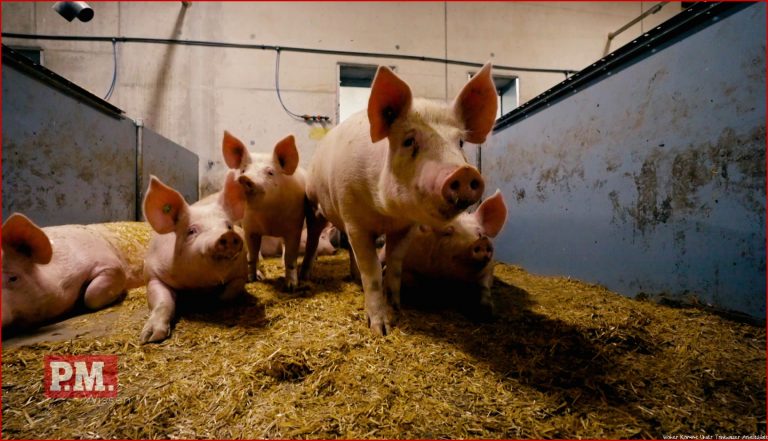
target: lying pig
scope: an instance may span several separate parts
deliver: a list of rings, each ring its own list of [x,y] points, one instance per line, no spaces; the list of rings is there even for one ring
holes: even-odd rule
[[[307,182],[308,210],[307,214],[308,236],[306,253],[302,266],[302,278],[308,278],[316,252],[319,236],[328,221],[347,233],[362,280],[366,315],[373,334],[386,335],[394,324],[394,313],[399,307],[401,265],[406,252],[411,228],[415,224],[442,227],[481,198],[485,184],[479,172],[467,163],[462,147],[464,142],[483,143],[494,124],[497,108],[497,98],[490,64],[486,64],[462,89],[451,105],[446,105],[422,99],[414,99],[408,85],[385,66],[379,67],[373,82],[367,110],[355,114],[328,132],[319,143],[310,166]],[[376,253],[375,238],[386,233],[387,247],[386,263],[388,270],[384,278]]]
[[[260,249],[262,257],[279,257],[283,256],[283,246],[284,242],[281,238],[269,236],[263,236]],[[317,251],[317,255],[334,255],[337,250],[333,245],[331,239],[331,235],[334,234],[335,228],[331,227],[327,227],[322,232],[320,237]],[[299,250],[299,254],[304,254],[306,245],[307,229],[302,230]]]
[[[151,313],[140,335],[141,343],[161,341],[170,336],[172,319],[175,313],[177,294],[187,293],[216,294],[223,300],[229,300],[243,292],[247,279],[246,253],[243,248],[242,230],[233,224],[244,216],[245,196],[241,187],[235,180],[235,173],[231,171],[226,176],[224,189],[220,192],[191,205],[187,204],[182,195],[152,175],[143,203],[144,216],[157,234],[152,237],[143,270],[147,281],[147,296]]]
[[[480,307],[479,311],[484,315],[493,315],[494,305],[490,290],[493,280],[493,245],[490,241],[503,229],[508,210],[501,194],[498,189],[494,195],[484,200],[474,213],[462,213],[445,227],[432,227],[421,225],[416,227],[402,266],[404,286],[414,286],[425,287],[443,284],[470,290],[472,294],[479,294]]]
[[[248,275],[251,280],[263,280],[263,275],[258,269],[258,257],[263,235],[283,238],[285,246],[284,260],[285,272],[285,288],[290,291],[296,288],[298,283],[296,262],[298,256],[302,229],[304,224],[305,172],[299,165],[299,156],[294,137],[290,135],[277,143],[272,154],[249,152],[241,141],[225,130],[222,149],[225,161],[229,168],[238,170],[237,180],[245,190],[246,198],[246,207],[243,223],[248,251]]]
[[[142,285],[142,265],[148,242],[149,232],[146,224],[131,222],[85,225],[69,225],[40,228],[24,215],[15,212],[7,219],[2,228],[2,329],[11,331],[34,326],[59,318],[72,310],[80,301],[87,309],[98,310],[118,300],[128,290]]]

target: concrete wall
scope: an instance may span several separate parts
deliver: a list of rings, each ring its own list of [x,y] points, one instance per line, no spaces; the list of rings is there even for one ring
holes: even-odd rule
[[[52,2],[26,3],[2,2],[2,32],[47,34],[176,38],[444,57],[482,63],[488,60],[500,65],[579,70],[603,55],[607,35],[652,6],[656,2],[541,2],[475,2],[277,3],[201,2],[184,9],[181,2],[93,2],[95,18],[89,23],[67,22],[51,9]],[[207,194],[210,172],[222,169],[220,146],[225,128],[242,138],[254,151],[268,150],[287,133],[295,133],[302,153],[301,164],[307,164],[323,128],[294,120],[282,110],[275,94],[275,52],[268,51],[126,43],[118,45],[118,82],[110,102],[125,110],[130,118],[142,118],[146,126],[200,155],[201,186]],[[394,64],[418,95],[439,99],[452,98],[464,83],[471,68],[424,62],[292,53],[282,53],[280,84],[284,102],[294,113],[327,115],[337,119],[337,64],[343,62]],[[44,48],[46,66],[101,97],[108,90],[112,74],[112,44],[106,43],[3,39],[5,44],[36,44]],[[563,79],[561,74],[498,71],[499,74],[519,74],[521,102],[530,99]],[[617,38],[613,49],[680,11],[680,3],[670,3]]]
[[[765,3],[748,6],[729,16],[713,17],[709,26],[603,78],[584,89],[497,132],[482,150],[483,171],[489,189],[500,187],[509,205],[509,221],[497,241],[497,255],[501,260],[522,265],[530,271],[570,276],[602,284],[626,294],[663,294],[687,301],[691,299],[764,318],[766,283],[765,222],[766,174]]]

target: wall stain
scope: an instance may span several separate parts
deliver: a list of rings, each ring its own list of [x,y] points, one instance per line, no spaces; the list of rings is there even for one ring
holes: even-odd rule
[[[713,206],[720,202],[715,196],[712,200],[703,200],[700,191],[703,187],[711,185],[714,190],[721,190],[759,218],[764,220],[765,210],[765,142],[766,136],[765,127],[759,127],[744,135],[739,135],[731,128],[724,128],[717,141],[690,147],[670,155],[656,148],[646,157],[639,172],[633,176],[638,197],[632,207],[623,207],[618,201],[618,196],[614,191],[609,194],[614,213],[613,219],[622,219],[621,215],[626,212],[634,221],[635,227],[643,234],[657,225],[691,216],[707,218],[710,214]],[[671,161],[671,173],[669,177],[659,176],[659,169]]]

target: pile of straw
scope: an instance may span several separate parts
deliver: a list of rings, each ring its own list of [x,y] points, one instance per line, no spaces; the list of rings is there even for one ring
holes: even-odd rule
[[[299,297],[279,293],[280,260],[267,258],[264,269],[269,281],[248,284],[249,295],[227,305],[207,301],[183,302],[172,336],[162,344],[138,345],[138,337],[147,315],[144,287],[132,290],[123,302],[105,310],[72,318],[66,324],[78,338],[19,345],[3,342],[3,438],[603,438],[660,438],[666,435],[765,435],[766,328],[728,320],[700,309],[671,307],[622,297],[603,288],[560,277],[541,277],[510,265],[498,265],[494,290],[501,316],[493,322],[477,323],[464,315],[461,296],[403,292],[405,306],[395,332],[386,338],[373,338],[366,326],[361,287],[345,279],[348,268],[346,252],[318,259],[310,289]],[[119,393],[117,399],[47,399],[43,389],[43,357],[48,354],[110,354],[119,356]]]

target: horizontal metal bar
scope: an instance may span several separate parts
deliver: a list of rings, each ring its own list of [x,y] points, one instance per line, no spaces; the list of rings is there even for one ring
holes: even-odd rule
[[[161,44],[173,44],[191,46],[229,48],[264,50],[330,55],[396,59],[441,63],[480,68],[484,64],[473,62],[433,57],[397,54],[321,49],[272,45],[233,43],[201,40],[165,39],[157,38],[129,37],[85,36],[40,35],[3,32],[1,37],[10,38],[44,40],[73,41],[106,42],[116,41],[126,43]],[[503,70],[523,72],[552,73],[568,75],[577,72],[576,70],[564,69],[537,68],[499,65],[494,64],[493,69],[498,70]]]
[[[608,39],[611,40],[621,33],[628,29],[632,26],[646,17],[646,16],[657,13],[665,4],[664,2],[660,2],[655,5],[648,10],[626,24],[617,30],[608,34]]]

